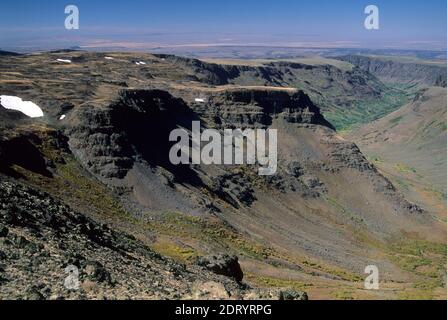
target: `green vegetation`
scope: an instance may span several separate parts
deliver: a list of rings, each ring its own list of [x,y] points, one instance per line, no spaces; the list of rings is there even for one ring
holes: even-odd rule
[[[407,166],[407,165],[401,163],[397,163],[395,166],[395,168],[398,172],[403,173],[417,173],[417,170],[415,168]]]
[[[399,117],[394,118],[389,121],[392,126],[390,127],[393,128],[399,124],[399,123],[403,118],[403,116],[399,116]]]
[[[439,259],[435,259],[439,262],[442,262],[447,259],[447,245],[444,244],[434,243],[422,240],[407,240],[392,244],[391,248],[394,252],[398,254],[395,259],[405,270],[412,271],[416,271],[417,267],[428,265],[432,265],[435,261],[429,256],[435,255]]]
[[[359,102],[355,102],[349,106],[325,113],[325,117],[335,126],[337,130],[349,130],[357,125],[367,123],[379,119],[396,110],[409,102],[413,94],[410,90],[411,89],[404,86],[394,84],[389,86],[389,90],[382,94],[381,98]],[[402,118],[397,118],[392,120],[396,122],[397,124]]]
[[[191,261],[200,254],[192,248],[188,247],[184,245],[180,245],[173,243],[169,242],[165,242],[159,241],[154,244],[153,247],[154,250],[161,254],[172,258],[183,263],[187,263]]]
[[[428,186],[423,189],[424,191],[432,194],[436,199],[440,201],[447,200],[447,194],[433,186]]]
[[[398,178],[395,178],[394,180],[402,190],[409,191],[410,189],[410,188],[409,184],[402,179]]]
[[[423,291],[424,294],[429,294],[435,289],[443,286],[445,273],[444,267],[447,262],[447,245],[439,243],[435,243],[423,240],[413,240],[408,239],[395,242],[391,244],[390,248],[392,252],[390,255],[391,258],[399,267],[416,275],[422,277],[423,280],[419,281],[414,284],[415,288]]]
[[[381,164],[385,162],[386,161],[379,156],[375,155],[368,155],[366,156],[368,160],[368,161],[373,163],[376,164]]]
[[[276,255],[275,251],[271,248],[253,241],[248,238],[241,235],[234,230],[225,226],[219,219],[206,219],[185,214],[173,212],[165,212],[144,225],[147,229],[159,235],[163,235],[168,238],[175,239],[180,239],[186,242],[193,241],[200,244],[214,247],[244,255],[256,259],[263,260],[271,256]],[[172,244],[168,244],[169,250],[172,249]],[[159,246],[159,249],[165,249]]]
[[[276,278],[265,276],[260,276],[253,274],[248,273],[244,277],[251,282],[263,287],[276,288],[289,288],[297,290],[306,290],[314,285],[311,283],[307,283],[302,281],[294,280],[288,280]]]
[[[353,300],[353,294],[352,290],[341,289],[343,290],[338,290],[333,292],[334,297],[339,300]]]
[[[337,277],[341,279],[342,280],[354,282],[361,281],[362,277],[358,275],[353,273],[347,272],[339,268],[332,267],[323,265],[315,262],[313,261],[306,260],[302,261],[303,266],[307,266],[321,271]]]
[[[395,118],[394,118],[389,121],[391,125],[392,124],[395,125],[397,124],[402,120],[403,116],[399,116]]]

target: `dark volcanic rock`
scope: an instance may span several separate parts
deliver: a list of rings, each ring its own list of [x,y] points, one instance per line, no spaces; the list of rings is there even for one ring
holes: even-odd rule
[[[281,117],[290,123],[317,124],[333,128],[331,124],[325,120],[319,109],[303,91],[289,91],[255,88],[253,89],[233,89],[210,95],[206,104],[199,106],[195,106],[194,110],[202,117],[209,119],[216,124],[217,127],[228,128],[251,127],[265,127],[271,125],[274,118]]]
[[[394,60],[378,57],[371,57],[356,55],[349,55],[347,56],[339,57],[338,59],[349,62],[360,69],[368,72],[384,80],[388,81],[414,83],[425,86],[436,86],[447,87],[447,67],[427,63],[409,62],[401,62]]]
[[[224,65],[209,63],[196,59],[179,57],[171,55],[156,55],[175,65],[189,75],[188,80],[198,81],[210,85],[226,85],[231,84],[238,85],[286,87],[300,88],[327,109],[334,108],[357,101],[379,97],[386,88],[375,76],[358,68],[351,70],[343,70],[332,65],[310,65],[288,61],[275,61],[258,65]]]
[[[219,176],[213,180],[212,190],[216,194],[223,200],[229,203],[236,208],[240,208],[241,204],[246,206],[250,206],[256,199],[254,195],[254,191],[252,187],[248,178],[241,174],[226,174]]]
[[[175,98],[165,91],[155,90],[123,90],[113,104],[99,108],[85,106],[76,110],[71,118],[71,126],[67,131],[70,148],[88,170],[102,178],[123,178],[138,158],[154,166],[170,167],[170,163],[168,158],[171,145],[168,140],[170,132],[178,126],[190,127],[194,115],[185,103],[180,99]]]
[[[0,56],[20,56],[20,54],[18,53],[6,51],[0,50]]]
[[[51,176],[51,174],[47,167],[48,164],[43,156],[36,146],[41,143],[40,139],[35,135],[31,134],[29,135],[22,135],[1,141],[0,142],[0,170],[5,171],[12,165],[16,165],[34,172],[47,176]]]
[[[236,79],[240,77],[244,74],[248,74],[264,85],[274,81],[268,69],[264,67],[237,66],[229,65],[222,65],[204,62],[197,59],[187,58],[170,55],[156,55],[156,56],[167,60],[190,71],[192,80],[198,81],[212,85],[223,85],[231,83]]]
[[[20,299],[31,300],[54,299],[178,299],[182,298],[191,299],[195,287],[202,287],[211,283],[220,288],[225,288],[225,298],[250,295],[250,288],[226,277],[232,277],[238,281],[242,280],[243,274],[236,257],[222,256],[202,261],[207,271],[198,266],[184,266],[161,256],[132,237],[110,229],[73,210],[45,193],[12,182],[0,181],[0,225],[9,227],[8,238],[0,240],[0,299]],[[64,286],[68,274],[65,270],[69,266],[78,271],[79,289],[71,289]],[[214,298],[213,293],[201,292],[201,299]]]
[[[286,290],[281,290],[279,293],[279,300],[299,300],[304,301],[308,300],[308,297],[306,292],[292,290],[290,289]]]
[[[9,229],[2,225],[0,225],[0,238],[8,237],[7,236],[9,232]]]
[[[30,287],[26,292],[24,298],[24,300],[28,300],[35,301],[45,300],[45,298],[44,296],[36,286],[32,286],[34,287]]]
[[[203,267],[217,274],[222,275],[233,278],[238,282],[242,281],[243,277],[243,273],[238,261],[238,256],[220,255],[212,255],[214,256],[200,257],[198,258],[197,263],[198,265]]]
[[[87,277],[91,280],[102,283],[103,282],[110,284],[112,284],[112,278],[110,274],[102,264],[96,261],[89,261],[91,262],[87,262],[84,268],[84,271]]]

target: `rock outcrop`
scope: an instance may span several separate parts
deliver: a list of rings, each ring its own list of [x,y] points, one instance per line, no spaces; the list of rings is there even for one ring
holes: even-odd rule
[[[202,104],[196,104],[192,106],[197,113],[202,117],[208,120],[209,123],[213,123],[219,128],[258,127],[266,127],[271,125],[274,118],[282,117],[285,120],[292,123],[313,124],[323,125],[332,128],[331,124],[325,120],[319,109],[303,91],[295,90],[284,90],[269,88],[242,88],[238,89],[230,89],[218,92],[203,93],[207,96],[207,101]]]
[[[389,59],[378,57],[371,57],[355,55],[349,55],[347,56],[339,57],[338,59],[349,62],[361,70],[366,71],[376,76],[385,81],[394,82],[400,82],[422,86],[434,86],[447,87],[447,67],[414,61],[398,61],[395,59]]]
[[[241,282],[243,278],[243,273],[238,261],[238,256],[230,256],[225,254],[223,255],[216,255],[204,257],[199,257],[197,260],[197,264],[202,267],[217,274],[226,276],[234,279],[238,282]]]
[[[190,127],[194,114],[182,100],[173,97],[167,92],[159,90],[122,90],[115,101],[108,105],[98,108],[87,105],[80,108],[73,112],[67,132],[70,148],[88,170],[101,178],[108,179],[114,178],[122,179],[138,159],[147,161],[152,166],[170,167],[168,156],[171,145],[169,141],[169,133],[178,126]]]
[[[225,298],[254,299],[253,289],[244,284],[238,284],[243,276],[237,257],[224,256],[201,260],[205,268],[192,266],[186,267],[156,253],[133,237],[111,229],[106,225],[99,224],[80,213],[74,211],[48,194],[13,182],[0,181],[0,299],[22,299],[29,300],[62,299],[193,299],[196,291],[200,288],[200,299],[220,299]],[[216,290],[203,290],[208,287]]]

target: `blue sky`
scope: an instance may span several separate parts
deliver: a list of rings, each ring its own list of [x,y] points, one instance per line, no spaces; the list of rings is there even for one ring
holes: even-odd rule
[[[86,0],[0,0],[0,47],[23,44],[44,43],[50,41],[76,41],[80,42],[116,40],[134,42],[150,42],[154,44],[223,43],[246,43],[251,40],[255,43],[283,43],[329,42],[340,41],[344,43],[355,42],[365,45],[372,44],[407,43],[418,42],[423,48],[426,41],[427,46],[447,42],[447,1],[443,0],[367,0],[312,0],[308,1],[294,0],[278,0],[274,1],[256,0],[227,0],[223,1],[203,0],[174,1],[130,0],[126,1]],[[79,6],[81,30],[77,31],[68,31],[64,29],[64,9],[69,3]],[[380,31],[368,31],[364,29],[363,22],[365,18],[364,9],[369,4],[376,4],[380,10]]]

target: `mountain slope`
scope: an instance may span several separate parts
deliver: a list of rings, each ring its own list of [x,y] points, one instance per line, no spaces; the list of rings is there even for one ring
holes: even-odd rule
[[[224,64],[210,63],[199,60],[166,55],[156,55],[167,61],[171,62],[196,76],[198,80],[211,85],[224,85],[228,84],[294,87],[304,91],[325,111],[346,107],[359,100],[374,99],[380,97],[386,87],[372,75],[359,69],[341,68],[331,65],[332,61],[328,60],[327,65],[320,61],[316,64],[308,64],[291,61],[275,61],[263,60],[255,64],[248,62],[244,63],[240,61],[234,64]],[[232,60],[225,62],[226,63],[232,63]]]
[[[445,155],[447,151],[446,141],[447,105],[447,89],[438,87],[433,87],[420,92],[412,102],[376,122],[367,125],[349,134],[349,138],[354,139],[371,158],[376,160],[378,166],[399,181],[412,199],[438,213],[445,219],[447,212],[446,202],[447,182]]]
[[[337,298],[346,290],[354,297],[380,297],[394,298],[400,293],[434,295],[441,287],[443,256],[436,255],[445,240],[445,226],[403,197],[390,182],[365,158],[356,145],[338,136],[311,98],[301,90],[269,81],[261,74],[247,76],[243,82],[239,76],[228,83],[215,83],[208,81],[229,67],[214,65],[209,73],[200,65],[197,70],[177,58],[145,54],[63,52],[32,56],[10,57],[1,60],[0,94],[14,95],[35,102],[43,109],[45,116],[39,119],[15,121],[2,116],[1,166],[4,178],[16,180],[33,188],[43,190],[100,224],[106,223],[115,230],[132,235],[157,251],[189,265],[199,256],[221,252],[238,254],[248,283],[268,288],[288,286],[309,291],[311,296]],[[173,165],[168,161],[169,133],[174,128],[191,129],[191,120],[200,120],[203,128],[278,128],[278,174],[270,177],[258,177],[257,166]],[[378,264],[383,275],[385,289],[379,292],[366,292],[363,288],[363,270],[369,264]],[[289,67],[279,65],[268,69],[268,77],[285,73],[282,69],[315,70],[303,65]],[[289,74],[291,83],[303,82],[309,74],[301,72]],[[334,70],[335,76],[351,81],[353,75]],[[369,80],[357,77],[359,86],[368,90]],[[413,284],[428,282],[435,284],[421,289]],[[412,255],[414,248],[422,245],[427,249]],[[72,63],[59,63],[56,59],[70,59]],[[424,268],[428,260],[435,270]]]
[[[389,57],[375,57],[352,55],[347,56],[339,57],[340,60],[348,62],[359,68],[376,76],[386,82],[401,82],[399,83],[415,86],[423,86],[427,87],[432,86],[436,86],[447,87],[447,66],[444,62],[426,61],[417,59]]]

